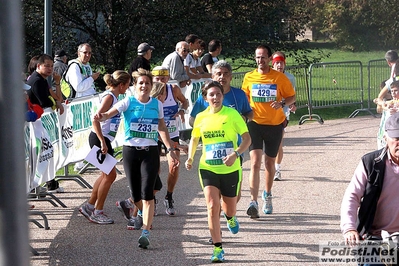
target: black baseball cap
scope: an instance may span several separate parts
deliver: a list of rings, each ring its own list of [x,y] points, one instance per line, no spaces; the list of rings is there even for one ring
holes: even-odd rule
[[[63,50],[57,50],[55,53],[55,57],[62,57],[67,55],[65,51]]]

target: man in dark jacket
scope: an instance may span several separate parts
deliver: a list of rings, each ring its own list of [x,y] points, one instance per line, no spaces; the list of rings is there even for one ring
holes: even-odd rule
[[[128,73],[131,75],[134,71],[136,71],[140,68],[150,71],[150,60],[152,56],[152,51],[156,49],[155,48],[147,43],[141,43],[138,47],[137,52],[138,50],[138,57],[134,59],[130,66]]]

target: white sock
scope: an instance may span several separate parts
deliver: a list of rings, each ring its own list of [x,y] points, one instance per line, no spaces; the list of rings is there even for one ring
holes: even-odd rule
[[[103,212],[103,210],[99,210],[95,209],[94,211],[94,215],[97,215]]]
[[[95,208],[95,206],[89,203],[87,203],[87,205],[89,209],[89,210],[93,211]]]
[[[281,164],[275,164],[275,169],[277,173],[278,170],[279,172],[281,168]]]

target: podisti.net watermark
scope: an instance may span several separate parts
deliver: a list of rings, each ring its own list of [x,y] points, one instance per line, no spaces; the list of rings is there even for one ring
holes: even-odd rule
[[[323,241],[319,243],[319,263],[326,264],[341,264],[346,263],[369,264],[397,264],[397,249],[395,244],[380,240],[365,240],[354,246],[348,246],[342,241]]]

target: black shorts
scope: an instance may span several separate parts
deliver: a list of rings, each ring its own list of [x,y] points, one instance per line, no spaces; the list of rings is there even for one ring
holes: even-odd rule
[[[253,121],[249,121],[247,125],[252,142],[249,148],[249,151],[257,149],[263,149],[264,153],[270,157],[276,157],[278,153],[280,142],[281,144],[283,133],[283,123],[279,125],[260,125]]]
[[[202,188],[209,186],[213,186],[219,189],[222,195],[228,197],[234,197],[238,195],[240,190],[242,171],[238,170],[234,172],[226,174],[217,174],[208,170],[200,169],[199,172],[200,176],[200,180]]]
[[[89,142],[90,148],[93,148],[93,146],[96,146],[100,148],[101,150],[101,143],[98,137],[95,132],[91,132],[89,136]],[[106,145],[108,149],[107,153],[111,155],[112,157],[114,154],[114,149],[112,148],[111,141],[106,137],[104,137]]]

